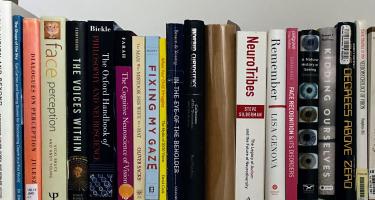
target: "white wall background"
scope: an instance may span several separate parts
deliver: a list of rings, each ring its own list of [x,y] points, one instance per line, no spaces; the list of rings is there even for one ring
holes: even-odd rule
[[[201,19],[207,23],[224,23],[229,19],[239,24],[242,30],[267,30],[271,28],[283,28],[287,27],[310,28],[316,28],[328,26],[332,26],[339,21],[348,20],[352,21],[359,18],[367,20],[369,24],[375,25],[375,0],[19,0],[19,4],[33,13],[38,16],[52,15],[65,16],[69,19],[84,20],[92,19],[101,20],[113,20],[117,22],[125,29],[133,30],[139,35],[147,35],[156,34],[162,36],[165,34],[165,22],[183,22],[184,19]]]

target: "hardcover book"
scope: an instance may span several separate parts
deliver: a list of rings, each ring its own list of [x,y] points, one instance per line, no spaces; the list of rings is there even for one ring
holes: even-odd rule
[[[298,158],[299,162],[298,181],[298,199],[318,199],[318,138],[319,118],[318,114],[319,110],[319,61],[320,41],[319,32],[315,30],[301,30],[299,34],[299,87],[298,108],[299,112],[298,129]]]
[[[145,109],[146,111],[145,102],[145,38],[141,36],[132,36],[132,72],[133,90],[133,129],[134,157],[133,161],[134,165],[134,200],[141,200],[145,199],[145,141],[146,133],[145,124]]]
[[[117,199],[121,200],[125,199],[130,200],[134,200],[134,175],[133,132],[133,98],[132,63],[132,38],[135,34],[130,31],[124,31],[120,30],[115,32],[115,68],[116,98],[117,146],[117,180],[118,194]]]
[[[335,196],[335,142],[336,132],[336,124],[335,119],[336,115],[336,41],[336,30],[332,27],[319,29],[320,39],[319,83],[319,89],[318,93],[319,99],[319,108],[318,115],[319,119],[318,140],[318,196],[322,199],[333,199]]]
[[[159,188],[159,94],[159,52],[159,37],[155,36],[146,36],[146,63],[145,67],[146,75],[146,140],[146,188],[145,198],[148,200],[158,200]]]
[[[67,107],[68,148],[68,167],[69,171],[68,180],[68,197],[72,200],[83,200],[87,199],[88,183],[88,133],[88,111],[87,106],[89,102],[87,98],[87,86],[88,82],[87,77],[87,66],[86,47],[87,31],[86,22],[80,21],[67,21],[67,70]]]
[[[356,77],[356,27],[354,23],[348,22],[341,22],[336,25],[337,37],[337,54],[336,58],[337,68],[337,78],[336,121],[336,131],[337,129],[336,145],[336,198],[344,200],[351,200],[356,199],[355,185],[356,165],[356,114]]]
[[[42,123],[42,184],[42,199],[67,199],[67,125],[66,78],[66,19],[59,17],[42,17],[40,21],[41,55],[41,101]]]
[[[266,132],[265,148],[266,152],[265,163],[265,174],[267,175],[265,179],[265,199],[270,200],[285,200],[285,136],[286,90],[286,31],[281,29],[276,29],[268,31],[268,46],[267,69],[267,87],[266,91],[267,97]]]
[[[206,28],[205,46],[207,50],[205,70],[205,90],[206,94],[205,103],[205,141],[204,145],[205,151],[205,181],[205,200],[222,200],[235,199],[235,146],[236,98],[235,94],[236,90],[236,56],[235,52],[236,46],[236,26],[231,24],[224,25],[207,25]]]
[[[166,87],[167,81],[167,61],[166,38],[159,38],[159,63],[160,67],[159,76],[160,83],[159,86],[160,95],[160,99],[159,106],[160,104],[159,115],[159,139],[160,143],[159,148],[159,169],[160,167],[159,174],[159,200],[167,200],[167,142],[167,85]]]
[[[0,46],[0,83],[1,87],[0,98],[0,145],[0,167],[0,198],[7,199],[16,199],[16,191],[18,198],[21,191],[16,189],[16,184],[19,185],[20,177],[20,166],[16,167],[16,140],[18,143],[20,138],[15,137],[16,130],[15,123],[15,83],[14,77],[16,72],[14,66],[13,46],[14,42],[13,25],[13,16],[17,15],[25,17],[34,17],[30,13],[10,1],[0,1],[0,37],[1,41]],[[19,157],[17,161],[20,161]]]
[[[184,157],[183,152],[185,152],[184,127],[184,120],[186,100],[182,94],[185,82],[184,72],[185,66],[184,51],[185,39],[183,25],[181,24],[167,24],[166,28],[167,44],[167,105],[172,105],[167,107],[168,126],[167,127],[168,147],[168,166],[167,164],[168,174],[167,178],[168,184],[167,188],[169,200],[178,200],[183,199],[185,195],[184,191],[186,187],[183,180],[185,171]]]
[[[115,198],[117,193],[117,189],[116,181],[117,177],[116,170],[116,141],[115,137],[116,133],[115,108],[114,97],[115,86],[114,80],[114,36],[113,32],[114,26],[114,22],[110,21],[90,21],[87,23],[88,53],[88,65],[87,69],[88,77],[88,97],[90,100],[88,112],[90,124],[88,129],[90,133],[88,138],[89,144],[88,170],[89,174],[89,198],[101,200]]]
[[[15,135],[15,156],[16,174],[15,172],[16,180],[16,200],[24,200],[24,169],[23,154],[24,150],[23,145],[23,101],[22,97],[23,87],[23,83],[22,79],[23,73],[22,74],[23,65],[22,67],[23,50],[22,46],[23,38],[23,17],[16,14],[13,18],[13,53],[14,75],[14,99]]]
[[[40,37],[40,23],[39,19],[31,18],[24,18],[23,23],[23,86],[24,130],[24,180],[25,188],[24,195],[26,200],[42,199],[42,127],[41,104],[41,60]]]
[[[184,24],[185,38],[186,61],[187,65],[184,70],[186,75],[185,87],[186,109],[187,114],[186,121],[186,156],[185,156],[187,168],[187,184],[186,182],[187,199],[202,200],[204,199],[204,125],[204,76],[205,54],[204,39],[205,27],[203,21],[195,20],[185,20]]]
[[[365,20],[358,20],[354,23],[356,23],[356,78],[357,82],[356,89],[357,91],[356,96],[357,106],[356,104],[357,114],[357,125],[356,129],[357,133],[356,138],[356,146],[357,150],[356,155],[356,180],[355,184],[356,192],[356,200],[368,200],[368,162],[367,158],[368,144],[368,118],[367,114],[368,110],[367,93],[368,84],[367,53],[367,26]]]
[[[375,120],[375,27],[371,27],[367,30],[368,42],[368,72],[369,76],[368,85],[368,121],[371,122]],[[368,123],[368,158],[369,180],[369,200],[375,200],[375,123]]]
[[[235,200],[250,199],[264,199],[265,165],[265,128],[266,130],[265,121],[266,87],[267,45],[267,32],[255,32],[239,31],[237,34],[237,53],[236,82],[237,80],[236,89],[237,90],[236,101],[236,185]]]
[[[286,166],[286,176],[285,174],[286,183],[285,187],[287,200],[297,200],[298,169],[298,104],[297,106],[298,98],[298,28],[288,28],[286,31],[286,39],[287,37],[286,46],[286,113],[285,117],[286,127],[286,142],[285,146]]]

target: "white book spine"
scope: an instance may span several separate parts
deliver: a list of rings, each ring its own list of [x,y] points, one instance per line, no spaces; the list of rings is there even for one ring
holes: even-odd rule
[[[285,118],[286,88],[286,34],[285,30],[271,30],[268,34],[268,47],[267,70],[267,92],[266,137],[266,177],[265,192],[266,200],[285,200]]]
[[[368,63],[369,83],[368,92],[369,90],[368,99],[368,121],[373,122],[375,119],[375,28],[370,28],[372,29],[368,34]],[[369,179],[369,200],[375,200],[375,123],[369,123],[368,124],[368,157]]]
[[[237,106],[236,123],[236,177],[235,200],[258,199],[264,199],[265,161],[265,115],[266,93],[266,78],[267,44],[267,32],[249,32],[241,31],[237,33],[237,75],[236,102]]]
[[[0,5],[0,199],[8,200],[15,199],[15,145],[14,136],[14,109],[13,100],[14,96],[13,77],[13,45],[12,41],[13,37],[12,28],[12,7],[10,3],[1,2]]]
[[[367,121],[367,80],[367,27],[366,22],[362,20],[358,20],[356,23],[356,62],[356,73],[357,83],[356,87],[357,109],[357,142],[356,146],[357,150],[357,157],[356,182],[357,200],[368,200],[368,179],[367,142],[368,138]]]

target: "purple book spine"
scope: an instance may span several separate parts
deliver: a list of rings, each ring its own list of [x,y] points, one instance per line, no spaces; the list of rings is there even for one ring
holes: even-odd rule
[[[115,76],[116,80],[116,106],[117,128],[117,151],[118,191],[118,200],[133,200],[133,186],[134,182],[133,169],[133,139],[132,108],[132,67],[116,66],[116,72]]]

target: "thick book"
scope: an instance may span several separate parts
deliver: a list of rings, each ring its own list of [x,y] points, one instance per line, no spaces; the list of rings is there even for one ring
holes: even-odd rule
[[[116,94],[115,96],[116,100],[116,104],[117,148],[117,187],[118,191],[117,198],[119,200],[125,199],[130,200],[134,200],[134,174],[133,133],[133,98],[132,63],[132,38],[135,34],[130,31],[117,30],[115,33],[114,57]]]
[[[13,18],[13,53],[14,75],[14,109],[15,135],[15,158],[16,174],[15,172],[16,180],[16,200],[24,200],[24,169],[23,154],[24,150],[23,141],[23,101],[22,97],[23,87],[23,82],[22,78],[23,74],[23,70],[22,61],[23,55],[22,51],[23,51],[22,45],[23,39],[23,17],[16,14]]]
[[[318,140],[318,198],[327,200],[335,198],[335,148],[336,126],[335,118],[336,116],[336,70],[336,29],[332,27],[319,29],[320,41],[319,80],[319,87],[318,91],[319,101],[319,108],[318,115],[319,119]]]
[[[166,38],[159,38],[159,78],[160,82],[159,87],[159,92],[160,96],[159,101],[159,143],[160,141],[159,150],[159,200],[167,200],[167,141],[167,86],[166,88],[167,80],[167,66],[166,62],[167,57],[166,42]]]
[[[375,121],[375,27],[371,27],[367,29],[368,43],[368,73],[369,77],[368,84],[368,122]],[[368,123],[368,161],[369,183],[369,200],[375,200],[375,123]]]
[[[356,144],[357,151],[356,154],[356,180],[355,184],[356,192],[356,200],[368,200],[368,161],[367,157],[368,145],[368,115],[367,117],[368,109],[367,99],[368,78],[367,55],[367,26],[366,21],[362,20],[358,20],[354,23],[356,23],[356,57],[356,78],[357,82],[356,89],[356,99],[357,103],[356,107],[357,111]]]
[[[13,16],[17,15],[25,17],[34,17],[30,13],[10,1],[0,1],[0,36],[1,40],[0,47],[0,86],[1,84],[0,93],[0,141],[0,167],[0,198],[7,199],[19,199],[21,190],[16,190],[16,184],[19,185],[21,179],[20,169],[21,165],[16,166],[16,162],[20,161],[19,157],[16,156],[20,154],[19,148],[16,153],[16,147],[20,147],[19,143],[21,138],[17,137],[16,136],[17,127],[15,125],[15,118],[16,114],[15,107],[15,73],[15,67],[13,46],[14,42],[13,25]]]
[[[87,199],[88,183],[88,133],[88,124],[87,105],[89,101],[87,98],[87,75],[86,38],[87,40],[86,22],[80,21],[68,21],[67,24],[67,61],[67,114],[68,148],[68,167],[69,171],[68,178],[68,198],[74,200],[83,200]]]
[[[204,76],[205,54],[205,48],[204,44],[205,34],[205,27],[203,21],[195,20],[184,20],[185,42],[185,46],[186,54],[185,52],[186,65],[184,73],[186,77],[184,93],[186,100],[186,113],[187,111],[186,120],[186,153],[185,158],[187,167],[186,182],[187,187],[186,189],[187,199],[202,200],[204,199]]]
[[[207,25],[205,36],[206,57],[205,74],[205,102],[204,108],[205,116],[205,140],[204,144],[205,154],[205,175],[204,173],[205,181],[205,200],[224,200],[235,199],[235,149],[236,95],[236,55],[235,51],[236,47],[236,35],[237,27],[232,24],[226,24],[224,25]]]
[[[319,59],[320,41],[319,32],[315,30],[303,30],[299,32],[299,75],[298,79],[299,85],[298,110],[299,110],[298,131],[298,158],[299,162],[298,181],[298,199],[318,199],[318,131],[319,125],[318,120],[319,94]]]
[[[236,115],[236,159],[235,200],[252,199],[264,199],[265,167],[265,139],[266,135],[265,116],[266,92],[266,81],[267,51],[267,32],[237,31],[236,50],[237,54],[236,63]]]
[[[167,190],[169,200],[178,200],[183,199],[185,195],[184,190],[186,190],[186,185],[184,185],[184,175],[186,167],[184,161],[185,144],[184,135],[184,118],[185,112],[184,108],[186,101],[183,95],[183,90],[185,82],[184,71],[185,67],[184,50],[185,43],[184,28],[182,24],[167,24],[166,27],[167,51],[167,106],[167,116],[168,120],[167,133],[168,140],[167,144],[168,148],[168,162],[167,166],[168,172],[167,179],[168,183]]]
[[[116,130],[114,92],[115,88],[114,77],[114,22],[110,21],[89,21],[87,24],[87,56],[88,64],[87,68],[88,78],[88,98],[91,102],[88,104],[89,126],[89,135],[88,139],[89,155],[88,159],[89,185],[89,199],[112,199],[116,197],[117,186],[116,181],[117,177],[116,168]]]
[[[159,37],[155,36],[146,36],[146,47],[145,51],[146,57],[145,65],[146,69],[146,113],[146,177],[146,188],[145,198],[149,200],[158,200],[159,192],[159,94],[159,83],[160,85],[159,76]]]
[[[25,190],[24,195],[26,200],[42,199],[42,127],[41,104],[41,68],[40,29],[40,23],[39,19],[31,18],[24,18],[23,23],[23,89],[24,127],[24,178]]]
[[[41,55],[41,102],[42,124],[42,189],[42,199],[67,199],[67,116],[66,107],[67,103],[66,86],[66,23],[66,19],[61,17],[42,17],[40,21]]]
[[[298,104],[297,106],[298,98],[298,32],[298,28],[288,28],[286,31],[286,98],[286,112],[285,116],[286,140],[285,148],[286,172],[285,179],[286,183],[285,187],[287,200],[297,200],[298,169]]]
[[[285,128],[286,98],[286,31],[282,29],[275,29],[268,32],[267,71],[267,87],[266,91],[267,97],[267,104],[266,106],[267,110],[266,119],[265,162],[265,199],[270,200],[285,200],[285,138],[286,132]]]
[[[336,111],[336,128],[337,132],[336,143],[336,199],[351,200],[356,199],[355,185],[356,165],[356,115],[357,117],[356,108],[356,38],[356,27],[354,23],[348,22],[341,22],[336,25],[337,41],[337,49],[336,62],[337,66]]]
[[[132,36],[132,69],[133,91],[133,131],[134,157],[133,161],[134,165],[134,200],[143,200],[145,197],[145,138],[145,109],[146,111],[145,102],[145,38],[141,36]]]

